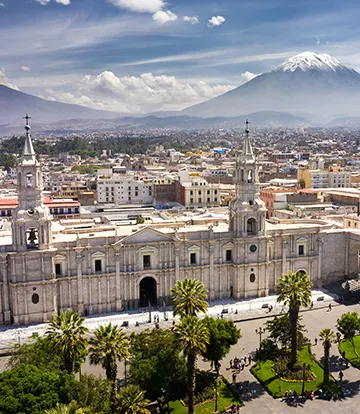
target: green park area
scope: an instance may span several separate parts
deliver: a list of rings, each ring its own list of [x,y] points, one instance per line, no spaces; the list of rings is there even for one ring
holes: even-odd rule
[[[341,341],[339,347],[340,351],[344,358],[345,358],[354,366],[359,369],[360,369],[360,336],[354,336],[353,343],[351,339],[345,339]]]
[[[251,371],[253,374],[262,384],[272,396],[278,398],[283,397],[285,393],[291,391],[301,395],[303,383],[302,379],[298,379],[294,380],[281,378],[275,371],[274,366],[274,359],[268,358],[270,359],[259,360],[253,367]],[[315,392],[323,387],[324,372],[322,366],[315,360],[311,354],[311,350],[310,346],[304,346],[298,353],[298,362],[299,366],[305,365],[309,367],[310,375],[305,382],[304,389],[306,391]],[[337,392],[337,387],[333,378],[329,377],[329,388],[333,391]],[[300,377],[303,375],[300,372]]]
[[[243,405],[240,399],[236,395],[231,388],[231,385],[224,381],[222,381],[219,386],[217,393],[218,393],[218,411],[222,412],[230,408],[233,404],[238,405],[238,404]],[[215,394],[214,398],[195,405],[195,414],[207,414],[214,413],[215,403]],[[173,411],[171,412],[178,414],[186,414],[189,410],[179,401],[173,401],[175,402],[170,402],[169,406]]]

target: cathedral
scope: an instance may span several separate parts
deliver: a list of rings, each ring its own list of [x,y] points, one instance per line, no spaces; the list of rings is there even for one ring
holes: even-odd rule
[[[145,307],[149,304],[162,306],[169,301],[169,291],[176,281],[186,278],[198,279],[208,288],[210,300],[232,298],[236,300],[247,298],[265,296],[274,291],[277,281],[283,273],[290,271],[307,273],[316,288],[348,276],[357,275],[360,244],[360,233],[356,230],[339,228],[325,220],[282,220],[275,218],[266,221],[266,208],[259,196],[258,168],[250,140],[248,126],[246,129],[242,148],[237,157],[234,175],[236,192],[229,209],[227,222],[196,224],[179,227],[170,219],[159,225],[154,224],[149,226],[100,224],[91,228],[63,228],[53,220],[49,210],[43,202],[41,166],[36,157],[31,139],[30,126],[26,125],[26,139],[17,174],[19,204],[12,215],[12,236],[0,234],[0,324],[26,324],[44,322],[51,318],[53,314],[70,308],[84,315],[92,315]]]

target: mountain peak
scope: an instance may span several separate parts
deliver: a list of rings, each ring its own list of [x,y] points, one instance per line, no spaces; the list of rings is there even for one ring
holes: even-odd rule
[[[296,70],[300,70],[304,72],[312,70],[332,72],[335,72],[340,69],[349,69],[341,64],[337,59],[327,54],[316,54],[312,52],[304,52],[288,59],[276,68],[271,71],[274,72],[295,72]]]

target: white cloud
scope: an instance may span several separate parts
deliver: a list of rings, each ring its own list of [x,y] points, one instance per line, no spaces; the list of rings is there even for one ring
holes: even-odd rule
[[[96,76],[87,75],[79,82],[73,82],[73,91],[67,92],[48,90],[50,99],[57,99],[67,103],[75,103],[84,105],[98,109],[103,109],[121,112],[140,113],[162,110],[178,110],[193,104],[199,103],[224,93],[234,88],[234,85],[225,85],[219,84],[211,85],[203,81],[188,82],[180,80],[173,76],[162,75],[158,76],[151,73],[145,73],[137,77],[133,76],[117,77],[113,72],[105,71]]]
[[[240,75],[240,80],[241,84],[243,84],[251,80],[259,75],[260,74],[255,74],[251,72],[247,71]]]
[[[54,0],[56,3],[61,4],[67,6],[71,4],[71,0]],[[42,5],[46,5],[50,3],[51,0],[34,0],[36,1]]]
[[[115,6],[135,12],[154,13],[160,11],[165,6],[165,2],[162,0],[107,0]]]
[[[199,20],[197,16],[184,16],[183,19],[186,22],[188,22],[194,25],[199,23]]]
[[[2,2],[0,2],[0,7],[5,7],[5,4]]]
[[[210,27],[214,27],[222,25],[226,20],[223,16],[214,16],[209,20],[208,21],[208,26]]]
[[[21,70],[26,71],[30,71],[30,68],[27,66],[23,65],[22,67],[21,65]]]
[[[168,22],[177,20],[177,15],[168,10],[167,11],[161,10],[157,12],[152,15],[153,20],[160,24],[163,24]]]
[[[0,68],[0,85],[3,85],[13,89],[18,90],[18,87],[10,82],[7,77],[6,74],[5,69],[1,67]]]

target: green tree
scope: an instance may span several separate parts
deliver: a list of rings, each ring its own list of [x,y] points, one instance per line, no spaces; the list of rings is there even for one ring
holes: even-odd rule
[[[355,354],[358,356],[354,342],[354,338],[357,333],[360,329],[360,320],[357,312],[349,312],[342,315],[337,321],[337,329],[343,334],[345,339],[348,339],[352,343]]]
[[[99,376],[82,374],[80,378],[76,385],[75,395],[75,399],[79,405],[79,406],[88,408],[91,413],[102,413],[106,414],[110,413],[111,403],[110,403],[112,387],[107,380]]]
[[[335,333],[330,329],[326,328],[321,331],[319,335],[320,339],[323,343],[324,351],[324,378],[323,382],[324,388],[327,388],[329,383],[329,360],[331,344],[335,342],[336,338]]]
[[[77,403],[73,401],[69,404],[65,405],[66,404],[57,404],[56,407],[48,410],[45,410],[45,414],[83,414],[86,412],[82,408],[78,407]]]
[[[79,371],[82,363],[86,357],[87,341],[84,335],[89,331],[84,325],[85,318],[81,317],[79,313],[69,309],[59,315],[55,314],[53,316],[53,320],[49,321],[49,327],[46,332],[46,334],[49,339],[54,345],[55,349],[60,353],[63,359],[65,369],[70,373]]]
[[[129,385],[129,386],[122,388],[116,397],[116,413],[121,414],[150,414],[150,411],[146,407],[148,402],[145,398],[145,392],[141,390],[138,386],[134,385]]]
[[[300,272],[289,272],[282,277],[278,282],[276,286],[276,291],[279,296],[278,297],[277,302],[283,303],[289,306],[289,319],[291,327],[291,359],[290,364],[293,368],[297,360],[297,353],[298,345],[297,341],[298,337],[297,333],[298,331],[297,327],[299,314],[300,306],[309,306],[311,302],[311,290],[312,284],[307,274]]]
[[[117,361],[121,361],[125,358],[129,356],[129,352],[130,342],[128,337],[123,329],[110,323],[105,326],[99,326],[94,332],[89,341],[89,349],[90,363],[94,365],[101,365],[103,369],[105,369],[107,379],[110,381],[115,383],[117,375]]]
[[[132,356],[130,364],[130,374],[131,382],[137,385],[146,392],[147,397],[152,401],[156,400],[160,403],[165,396],[166,400],[185,398],[186,388],[186,365],[185,360],[180,353],[180,349],[174,333],[169,330],[155,329],[153,330],[146,330],[137,334],[133,333],[130,338],[131,340],[131,350]]]
[[[136,218],[136,224],[144,224],[145,222],[145,220],[143,216],[142,215],[138,215]]]
[[[73,375],[69,374],[65,371],[54,370],[50,371],[45,368],[39,368],[33,365],[27,364],[22,364],[11,370],[0,373],[0,413],[5,414],[39,414],[44,412],[44,410],[54,407],[58,403],[63,403],[67,404],[73,400],[76,381]]]
[[[194,316],[186,316],[181,319],[180,324],[176,325],[176,333],[179,344],[182,348],[187,359],[187,384],[188,406],[188,414],[194,414],[194,401],[195,383],[196,361],[197,355],[205,352],[207,344],[209,344],[210,338],[209,332],[203,320],[199,320]]]
[[[14,368],[22,364],[31,364],[39,368],[45,368],[48,370],[61,369],[62,365],[62,359],[55,351],[52,343],[48,337],[41,337],[35,333],[30,339],[30,341],[14,347],[11,357],[8,363],[8,367]]]
[[[175,285],[171,290],[171,301],[173,305],[173,312],[174,316],[179,315],[180,317],[191,316],[195,316],[199,313],[206,313],[208,305],[206,301],[207,297],[207,291],[204,285],[195,279],[185,279],[181,281],[177,281]]]
[[[290,319],[288,314],[283,314],[285,315],[276,316],[270,320],[265,323],[267,332],[268,332],[268,337],[276,343],[280,343],[282,347],[287,347],[291,346],[292,337],[292,333],[291,328]],[[302,319],[302,315],[299,315],[296,330],[297,328],[297,342],[299,347],[305,344],[306,340],[304,334],[306,331],[305,327],[300,323]]]
[[[229,351],[231,346],[235,345],[241,337],[240,331],[236,326],[234,322],[230,320],[218,319],[207,317],[204,319],[204,323],[207,328],[209,332],[209,342],[203,355],[207,360],[214,362],[215,367],[218,375],[219,375],[219,361],[225,357]]]

